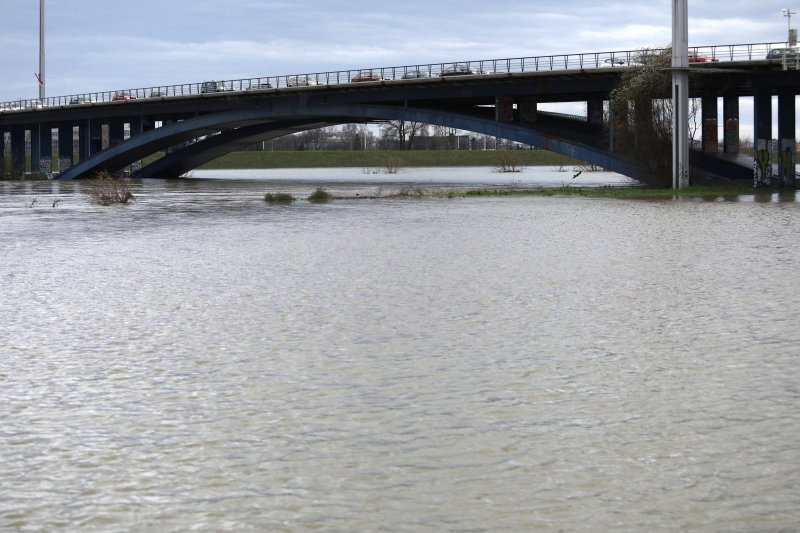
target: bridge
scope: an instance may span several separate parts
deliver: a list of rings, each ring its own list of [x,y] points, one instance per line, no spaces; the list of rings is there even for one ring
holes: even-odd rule
[[[0,173],[10,177],[33,173],[64,179],[93,177],[99,170],[117,171],[133,167],[133,178],[175,178],[228,152],[279,136],[325,126],[392,120],[421,122],[500,137],[560,153],[639,180],[645,171],[640,163],[622,154],[615,145],[613,121],[608,121],[606,103],[625,69],[648,60],[643,50],[632,50],[424,64],[274,76],[96,92],[0,103]],[[794,187],[795,131],[795,95],[800,83],[800,69],[776,53],[786,43],[759,43],[690,47],[691,71],[698,74],[689,95],[702,101],[702,134],[691,154],[692,168],[730,179],[754,180],[754,171],[760,183]],[[755,156],[739,156],[739,99],[743,96],[753,97]],[[540,110],[538,105],[556,102],[584,102],[586,116],[561,115]],[[772,96],[778,96],[779,175],[773,178]],[[139,161],[158,152],[165,155],[142,167]],[[723,99],[723,121],[717,116],[718,99]],[[53,155],[57,155],[58,168],[52,168]],[[725,125],[720,144],[719,124]],[[78,151],[72,147],[77,133]]]

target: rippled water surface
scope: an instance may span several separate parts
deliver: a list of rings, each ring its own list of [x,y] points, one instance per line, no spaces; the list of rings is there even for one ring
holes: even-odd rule
[[[800,513],[800,203],[793,201],[622,200],[577,198],[365,199],[268,207],[261,198],[268,189],[308,194],[310,183],[198,180],[139,184],[131,206],[103,208],[89,205],[84,184],[0,182],[0,530],[323,531],[796,531]],[[352,193],[375,185],[337,184]]]

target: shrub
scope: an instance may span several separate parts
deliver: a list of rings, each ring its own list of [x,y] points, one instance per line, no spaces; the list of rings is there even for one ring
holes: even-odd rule
[[[497,161],[496,172],[520,172],[522,169],[522,157],[519,151],[511,150],[497,150],[496,155]]]
[[[131,191],[130,181],[120,176],[105,171],[98,172],[90,188],[90,199],[91,203],[104,206],[116,204],[128,204],[134,197]]]
[[[311,202],[321,203],[331,201],[333,198],[331,194],[325,190],[321,188],[317,188],[307,199]]]
[[[295,200],[292,195],[288,193],[266,193],[264,197],[265,202],[270,203],[282,203],[286,204],[291,203]]]

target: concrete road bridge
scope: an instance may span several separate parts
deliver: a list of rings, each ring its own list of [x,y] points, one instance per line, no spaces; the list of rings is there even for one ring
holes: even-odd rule
[[[115,173],[161,151],[166,155],[145,166],[134,166],[133,177],[175,178],[228,152],[279,136],[325,126],[393,120],[414,121],[490,135],[535,146],[578,159],[636,179],[643,175],[642,165],[615,150],[613,127],[607,121],[606,102],[624,70],[647,59],[642,51],[631,50],[424,64],[274,76],[96,92],[0,103],[0,171],[6,175],[45,174],[60,179],[87,178],[104,169]],[[692,167],[726,178],[752,180],[755,168],[772,173],[774,158],[772,96],[778,96],[779,183],[794,187],[795,135],[795,97],[800,80],[796,56],[780,55],[785,43],[759,43],[691,47],[692,97],[701,99],[702,138],[696,140],[691,156]],[[739,156],[739,97],[753,97],[755,156]],[[586,115],[577,116],[540,111],[539,105],[557,102],[584,102]],[[718,99],[722,99],[723,118],[718,117]],[[74,151],[73,136],[78,138],[78,150]]]

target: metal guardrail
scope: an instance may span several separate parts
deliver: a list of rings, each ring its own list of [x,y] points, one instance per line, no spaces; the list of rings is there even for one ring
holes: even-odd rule
[[[29,111],[53,107],[81,105],[143,99],[152,99],[211,94],[234,91],[268,91],[289,88],[368,83],[378,83],[466,76],[497,75],[610,67],[622,68],[643,63],[648,55],[657,54],[667,49],[641,49],[637,50],[569,54],[470,61],[461,61],[335,71],[226,80],[85,93],[53,97],[0,102],[0,111]],[[694,62],[722,62],[760,60],[765,59],[770,50],[787,47],[785,42],[751,44],[734,44],[690,47],[689,53],[698,59]]]

